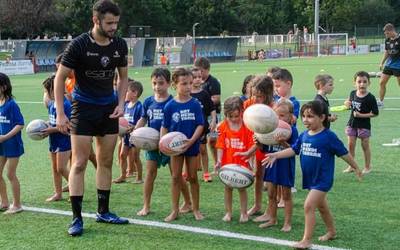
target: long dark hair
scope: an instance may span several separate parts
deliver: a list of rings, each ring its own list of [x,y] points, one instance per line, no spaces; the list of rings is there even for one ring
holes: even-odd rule
[[[328,115],[324,109],[324,108],[320,101],[310,101],[302,106],[300,113],[302,117],[304,113],[307,110],[311,110],[311,112],[315,115],[319,117],[325,116],[325,118],[323,121],[323,125],[326,129],[329,126]]]
[[[11,83],[9,78],[6,74],[2,73],[0,73],[0,86],[3,96],[4,94],[5,99],[10,99],[15,97],[12,94],[12,88]]]

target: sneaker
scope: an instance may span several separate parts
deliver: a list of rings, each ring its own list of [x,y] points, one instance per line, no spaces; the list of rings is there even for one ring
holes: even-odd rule
[[[204,172],[203,177],[204,182],[212,182],[212,178],[210,174],[209,173],[205,173]]]
[[[82,218],[81,218],[75,217],[77,218],[74,218],[68,229],[68,234],[71,236],[81,236],[83,232],[83,222]]]
[[[377,105],[379,109],[382,109],[384,106],[384,102],[379,100],[377,100]]]
[[[112,213],[109,212],[107,213],[102,214],[98,213],[96,215],[96,222],[108,223],[113,224],[128,224],[129,222],[128,220],[123,218],[119,217],[116,215]]]

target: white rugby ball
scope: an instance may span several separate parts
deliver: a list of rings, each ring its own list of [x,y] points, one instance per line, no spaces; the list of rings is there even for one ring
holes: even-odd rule
[[[170,132],[161,137],[159,143],[159,147],[160,151],[166,155],[171,156],[173,156],[181,154],[185,151],[183,151],[184,145],[185,143],[188,139],[185,134],[184,134],[180,132]]]
[[[149,127],[142,127],[137,129],[135,129],[131,134],[130,132],[130,137],[129,141],[133,144],[138,148],[150,151],[152,150],[156,150],[158,147],[159,142],[160,138],[160,133],[156,129]]]
[[[287,140],[290,138],[292,131],[291,126],[287,123],[281,120],[279,120],[278,125],[278,127],[273,131],[267,134],[262,134],[256,133],[254,134],[259,142],[265,145],[275,145],[279,143],[275,140],[275,139],[278,134],[280,136]]]
[[[227,164],[223,166],[222,166],[218,173],[218,175],[222,182],[226,185],[232,188],[246,188],[252,185],[254,181],[254,175],[252,171],[245,167],[238,164]]]
[[[276,129],[279,120],[277,115],[276,115],[275,111],[268,106],[263,104],[253,104],[246,109],[243,115],[243,120],[247,128],[256,133],[264,134],[269,133]]]
[[[43,139],[48,136],[43,135],[41,131],[49,127],[45,120],[40,119],[36,119],[34,120],[33,120],[28,124],[26,128],[26,132],[29,138],[30,138],[33,140],[43,140]]]

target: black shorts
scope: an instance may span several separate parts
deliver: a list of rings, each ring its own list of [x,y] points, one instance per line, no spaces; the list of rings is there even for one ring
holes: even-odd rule
[[[94,136],[103,136],[107,134],[117,134],[119,129],[118,120],[117,118],[112,119],[108,116],[113,113],[117,103],[114,103],[106,105],[101,105],[91,104],[75,100],[72,102],[71,119],[70,118],[71,126],[71,134],[77,135]]]
[[[382,72],[383,74],[390,75],[390,76],[393,75],[396,77],[400,77],[400,69],[396,69],[390,68],[386,66],[386,68],[385,66]]]

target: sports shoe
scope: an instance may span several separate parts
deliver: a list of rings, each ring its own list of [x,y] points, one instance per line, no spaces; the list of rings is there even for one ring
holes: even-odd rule
[[[203,177],[204,182],[212,182],[212,178],[210,174],[209,173],[205,173],[204,172]]]
[[[96,215],[96,222],[106,223],[115,224],[128,224],[129,222],[128,220],[123,218],[119,217],[116,215],[112,213],[109,212],[107,213],[102,214],[98,213]]]
[[[379,100],[377,100],[377,105],[379,109],[382,109],[384,106],[384,102]]]
[[[82,218],[81,218],[75,217],[77,218],[74,218],[68,229],[68,234],[71,236],[81,236],[83,232],[83,222]]]

